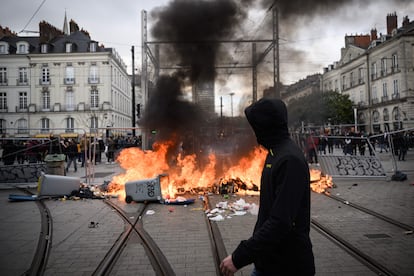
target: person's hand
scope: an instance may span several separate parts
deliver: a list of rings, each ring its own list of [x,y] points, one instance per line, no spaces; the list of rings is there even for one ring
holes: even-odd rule
[[[223,259],[223,260],[220,265],[220,269],[223,274],[223,275],[228,276],[232,276],[237,270],[237,269],[234,265],[233,261],[232,260],[232,256],[230,255]]]

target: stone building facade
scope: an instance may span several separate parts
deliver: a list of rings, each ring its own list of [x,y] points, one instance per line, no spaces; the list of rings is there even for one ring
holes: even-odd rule
[[[345,37],[345,46],[341,51],[341,59],[337,62],[324,69],[321,85],[323,91],[335,91],[349,95],[357,111],[357,124],[359,129],[366,132],[377,133],[381,131],[389,131],[414,128],[414,22],[410,22],[407,16],[403,18],[402,25],[398,27],[396,13],[387,14],[387,33],[378,35],[376,29],[372,29],[370,35],[351,35]]]
[[[68,27],[65,16],[63,32],[44,21],[39,23],[39,36],[18,36],[7,28],[0,27],[0,131],[4,137],[37,137],[46,136],[52,133],[64,136],[75,136],[85,133],[90,133],[101,136],[105,134],[105,128],[112,127],[122,128],[131,126],[131,78],[127,73],[126,66],[114,48],[106,48],[90,38],[88,31],[79,29],[78,25],[72,20]],[[124,135],[127,130],[120,130],[114,134]]]

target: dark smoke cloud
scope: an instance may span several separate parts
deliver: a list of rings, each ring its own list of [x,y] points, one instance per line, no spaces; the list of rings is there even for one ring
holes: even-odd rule
[[[189,76],[192,82],[203,80],[213,80],[215,76],[214,66],[217,58],[217,53],[219,45],[216,41],[224,38],[229,39],[232,35],[233,28],[239,24],[245,17],[245,13],[238,7],[234,1],[228,0],[207,1],[181,0],[176,0],[171,2],[168,6],[154,10],[151,14],[156,20],[151,32],[155,39],[179,42],[179,44],[173,44],[180,60],[183,65],[190,66]],[[200,42],[202,41],[210,43],[191,44],[187,42]]]
[[[164,75],[159,78],[154,89],[151,92],[151,96],[148,102],[148,106],[145,110],[141,123],[144,127],[157,130],[161,133],[159,138],[163,140],[170,139],[172,135],[176,135],[182,133],[193,130],[202,123],[204,117],[203,112],[190,102],[183,99],[184,76],[178,73],[171,76]]]

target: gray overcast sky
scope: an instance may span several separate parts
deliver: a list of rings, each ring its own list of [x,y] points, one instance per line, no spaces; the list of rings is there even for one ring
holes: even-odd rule
[[[291,21],[294,26],[294,31],[288,26],[280,24],[281,49],[281,81],[286,84],[291,84],[311,74],[322,72],[324,67],[338,60],[340,56],[340,48],[344,46],[344,34],[368,34],[372,28],[376,28],[379,33],[386,33],[386,17],[388,13],[396,12],[398,17],[398,24],[400,28],[403,16],[407,16],[414,21],[414,1],[402,0],[340,0],[348,4],[337,9],[313,16],[298,16]],[[141,11],[146,10],[149,14],[156,7],[166,6],[171,0],[120,0],[116,1],[108,0],[73,0],[69,1],[59,0],[2,0],[0,11],[0,26],[9,27],[12,31],[19,32],[27,25],[26,30],[38,31],[38,23],[44,20],[62,30],[64,17],[66,10],[68,21],[72,19],[82,28],[88,31],[93,39],[109,47],[115,48],[127,65],[130,73],[131,65],[131,46],[136,45],[136,67],[140,67],[141,53],[140,49],[141,39]],[[249,19],[247,25],[253,34],[264,17],[265,10],[255,12]],[[283,59],[283,51],[293,50],[298,51],[299,61],[288,58]],[[232,88],[223,87],[218,91],[218,95],[228,95],[229,91],[234,90],[234,85]],[[271,84],[272,79],[270,75],[267,79]],[[34,34],[22,33],[19,35],[36,35]],[[243,86],[235,89],[244,90]],[[150,18],[147,23],[151,25]]]

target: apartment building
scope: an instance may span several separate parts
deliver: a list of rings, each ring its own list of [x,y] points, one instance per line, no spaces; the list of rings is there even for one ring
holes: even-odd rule
[[[66,136],[76,136],[80,134],[92,134],[105,135],[105,129],[110,127],[123,128],[131,126],[131,97],[132,93],[130,77],[127,73],[126,66],[114,48],[106,48],[90,38],[88,31],[78,29],[78,25],[72,20],[67,24],[65,15],[64,27],[62,31],[44,21],[39,23],[39,36],[19,36],[7,28],[0,27],[0,130],[3,137],[40,137],[52,134]],[[111,135],[125,135],[127,130],[120,130],[116,132],[110,131]]]
[[[370,35],[351,35],[345,37],[345,46],[341,51],[341,59],[323,70],[322,85],[322,91],[335,91],[349,95],[357,111],[357,122],[359,130],[374,133],[381,131],[389,131],[414,127],[414,22],[410,21],[408,17],[404,17],[401,27],[397,26],[397,13],[387,14],[387,33],[378,35],[376,29],[372,29]]]

